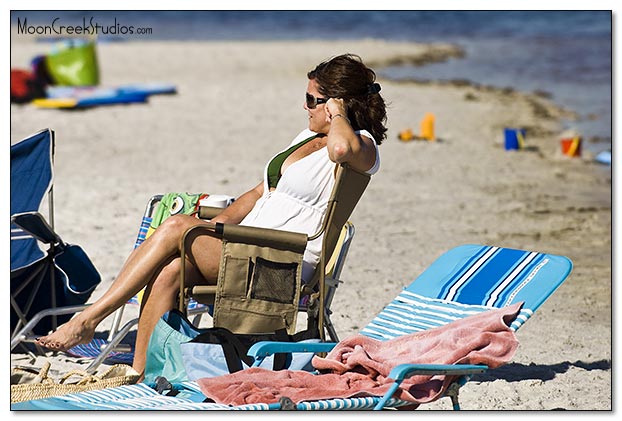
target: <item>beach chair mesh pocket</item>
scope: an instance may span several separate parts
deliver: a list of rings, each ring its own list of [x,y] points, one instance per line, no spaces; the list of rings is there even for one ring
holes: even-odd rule
[[[251,298],[280,303],[291,303],[295,296],[295,283],[292,281],[295,280],[298,267],[298,263],[285,263],[275,262],[259,257],[257,257],[254,267],[252,279]]]

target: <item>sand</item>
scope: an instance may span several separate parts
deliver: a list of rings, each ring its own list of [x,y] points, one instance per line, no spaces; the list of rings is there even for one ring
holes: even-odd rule
[[[401,83],[380,79],[383,95],[389,104],[388,138],[381,147],[382,164],[352,217],[357,229],[335,301],[333,320],[341,338],[357,332],[388,302],[444,251],[466,242],[536,250],[570,257],[575,268],[567,280],[518,333],[520,348],[510,364],[474,378],[460,392],[463,410],[612,410],[611,170],[594,162],[588,150],[579,159],[562,156],[559,146],[561,117],[573,114],[539,95],[460,84]],[[88,252],[104,279],[91,298],[96,299],[108,288],[133,245],[144,207],[150,195],[171,191],[205,192],[239,195],[259,181],[266,160],[305,127],[307,118],[302,106],[307,71],[320,61],[343,52],[354,52],[376,67],[397,61],[434,59],[457,53],[452,46],[358,40],[349,42],[127,42],[98,45],[102,85],[154,82],[175,83],[179,94],[154,96],[145,104],[96,108],[80,111],[38,109],[31,105],[11,105],[11,143],[45,127],[55,129],[57,140],[55,160],[55,228],[66,242],[79,244]],[[435,114],[437,142],[398,142],[397,133],[407,127],[419,132],[419,122],[427,111]],[[10,67],[27,67],[32,56],[47,52],[51,45],[13,39]],[[503,146],[503,127],[527,127],[527,149],[508,153]],[[55,373],[86,365],[85,361],[49,354]],[[44,357],[31,360],[24,354],[11,354],[11,364],[41,366]],[[450,409],[450,401],[443,399],[421,409]],[[108,320],[99,327],[103,331],[110,329]]]

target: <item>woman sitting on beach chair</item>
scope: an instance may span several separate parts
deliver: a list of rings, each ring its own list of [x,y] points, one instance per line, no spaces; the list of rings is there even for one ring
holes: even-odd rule
[[[325,61],[308,73],[308,83],[304,108],[308,112],[309,127],[296,136],[287,149],[275,156],[267,165],[262,182],[242,195],[211,221],[276,229],[313,234],[321,225],[334,180],[335,164],[346,163],[357,170],[373,174],[380,168],[378,146],[386,136],[386,113],[384,99],[379,95],[380,85],[375,82],[375,73],[363,64],[359,56],[346,54]],[[179,291],[180,253],[180,240],[188,228],[205,223],[193,216],[179,214],[169,218],[140,246],[131,253],[111,287],[101,298],[56,331],[37,340],[38,344],[53,350],[66,350],[76,345],[90,342],[100,322],[146,286],[138,329],[133,367],[140,373],[144,371],[147,345],[156,323],[163,314],[175,307]],[[192,285],[215,284],[218,278],[221,244],[221,240],[210,236],[200,236],[193,239],[185,266],[187,283]],[[303,260],[302,276],[303,282],[311,276],[319,260],[321,237],[308,243]]]

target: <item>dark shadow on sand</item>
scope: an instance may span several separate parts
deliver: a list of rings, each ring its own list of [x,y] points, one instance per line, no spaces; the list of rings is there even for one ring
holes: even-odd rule
[[[611,360],[598,360],[600,361],[588,362],[579,361],[573,362],[563,362],[556,364],[549,365],[533,364],[526,365],[518,363],[510,363],[503,366],[472,377],[472,381],[486,382],[497,380],[504,380],[510,382],[516,382],[526,380],[540,380],[544,381],[553,379],[558,374],[565,373],[571,367],[575,367],[590,371],[593,370],[611,370]]]

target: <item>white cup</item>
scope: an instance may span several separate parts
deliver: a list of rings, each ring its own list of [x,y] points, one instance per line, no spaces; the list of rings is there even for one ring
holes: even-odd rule
[[[199,205],[204,206],[220,208],[225,208],[233,202],[234,198],[230,196],[226,195],[209,195],[208,197],[200,200]]]

